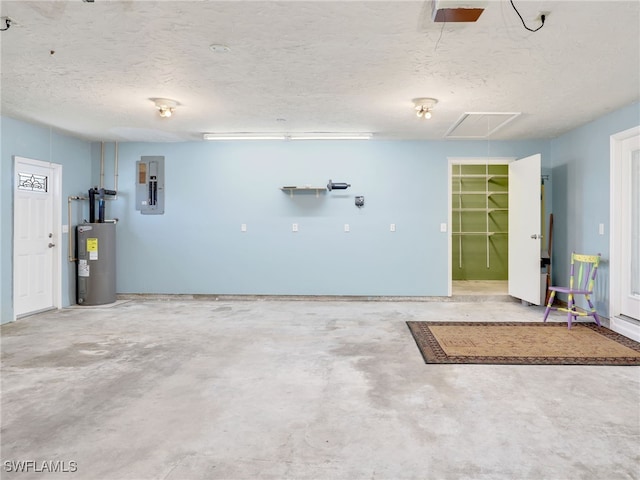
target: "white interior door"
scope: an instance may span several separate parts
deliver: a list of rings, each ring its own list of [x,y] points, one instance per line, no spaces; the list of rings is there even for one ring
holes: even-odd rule
[[[537,154],[532,156],[514,161],[509,164],[509,202],[508,206],[509,236],[508,246],[509,250],[508,287],[509,295],[535,305],[541,305],[540,259],[541,255],[541,155]]]
[[[14,210],[14,313],[16,317],[48,309],[54,308],[54,249],[55,245],[54,234],[53,168],[47,163],[15,156]]]
[[[620,196],[620,205],[622,222],[620,222],[621,257],[621,287],[620,310],[621,314],[640,321],[640,134],[622,142],[622,156],[621,169],[622,178]]]

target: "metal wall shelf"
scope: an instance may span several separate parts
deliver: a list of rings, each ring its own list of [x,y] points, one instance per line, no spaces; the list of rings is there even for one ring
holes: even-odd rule
[[[281,190],[289,193],[292,198],[294,192],[304,192],[315,191],[317,197],[319,197],[320,192],[325,192],[328,188],[325,186],[312,186],[286,186],[280,187]]]

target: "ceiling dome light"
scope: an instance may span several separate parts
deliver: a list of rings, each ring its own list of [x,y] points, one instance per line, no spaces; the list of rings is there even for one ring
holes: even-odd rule
[[[426,119],[430,119],[432,116],[432,111],[434,107],[438,102],[435,98],[423,97],[421,98],[417,98],[413,100],[416,112],[417,117]]]
[[[174,100],[163,98],[152,98],[151,100],[154,102],[155,106],[159,113],[160,117],[165,118],[171,117],[175,109],[179,104]]]
[[[159,114],[160,116],[164,118],[165,117],[170,117],[172,114],[173,109],[169,107],[165,106],[160,106],[159,108],[158,106]]]
[[[219,53],[226,53],[230,52],[230,47],[226,45],[220,44],[212,44],[208,47],[212,52]]]

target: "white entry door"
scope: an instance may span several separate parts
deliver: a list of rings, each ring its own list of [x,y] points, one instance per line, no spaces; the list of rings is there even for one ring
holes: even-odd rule
[[[622,152],[620,165],[622,182],[619,194],[620,203],[619,207],[622,220],[620,224],[621,270],[621,287],[620,310],[621,314],[640,321],[640,135],[622,141]]]
[[[53,190],[55,169],[48,163],[15,156],[14,207],[14,317],[54,308],[54,286],[55,258],[54,251],[57,243],[54,233],[54,199]]]
[[[509,197],[508,208],[509,236],[508,247],[509,251],[508,288],[509,295],[535,305],[541,305],[540,259],[541,255],[541,155],[537,154],[532,156],[514,161],[509,164]]]

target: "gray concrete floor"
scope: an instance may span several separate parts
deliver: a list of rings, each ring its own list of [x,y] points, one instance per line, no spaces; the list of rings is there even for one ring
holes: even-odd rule
[[[136,299],[108,308],[72,308],[36,315],[2,327],[2,424],[1,435],[2,478],[163,479],[624,479],[640,478],[640,380],[638,367],[560,366],[425,365],[404,322],[408,320],[541,321],[543,309],[512,302],[428,302]],[[40,470],[45,462],[76,462],[76,474],[13,474],[7,470],[18,461],[34,461]]]

